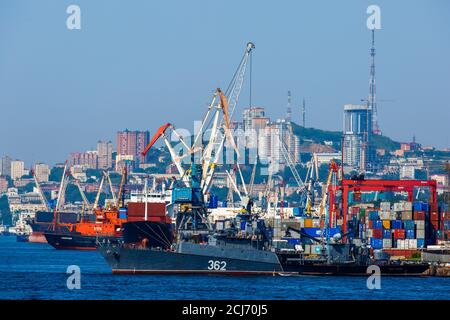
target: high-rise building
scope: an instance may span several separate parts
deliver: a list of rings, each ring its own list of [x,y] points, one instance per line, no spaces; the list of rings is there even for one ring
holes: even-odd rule
[[[34,171],[35,175],[39,182],[49,182],[50,168],[47,164],[42,163],[36,163],[34,166]]]
[[[20,179],[24,174],[24,162],[19,160],[15,160],[11,161],[11,178],[14,180]]]
[[[244,110],[243,117],[243,127],[246,139],[245,144],[247,149],[257,148],[257,153],[260,161],[271,163],[277,167],[272,167],[277,171],[285,167],[285,159],[283,148],[287,151],[291,159],[295,162],[300,162],[300,147],[299,138],[293,132],[292,123],[284,119],[271,122],[269,118],[265,116],[264,108],[258,107],[253,107]]]
[[[1,160],[0,173],[0,175],[7,176],[11,176],[11,163],[12,159],[8,156],[4,156]]]
[[[0,176],[0,194],[6,192],[8,188],[8,180],[4,177]]]
[[[127,156],[132,158],[136,166],[142,163],[145,163],[147,159],[142,153],[149,142],[150,138],[150,134],[149,131],[131,131],[127,130],[117,132],[117,156]]]
[[[352,169],[363,171],[368,169],[372,166],[374,159],[374,149],[372,145],[372,110],[370,106],[348,104],[344,106],[343,132],[344,136],[343,147],[343,156],[344,164]]]
[[[112,168],[112,155],[113,151],[112,142],[110,141],[98,141],[97,144],[98,164],[98,168],[101,169],[107,169]]]
[[[78,152],[74,152],[69,155],[69,166],[80,165],[90,169],[97,169],[98,167],[98,154],[96,150],[92,150],[94,151]]]

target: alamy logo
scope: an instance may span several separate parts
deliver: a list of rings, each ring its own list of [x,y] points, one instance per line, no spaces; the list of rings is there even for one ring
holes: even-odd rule
[[[81,10],[79,6],[77,5],[69,5],[66,10],[66,13],[69,14],[66,21],[66,25],[69,30],[80,30],[81,28]]]
[[[367,269],[366,274],[372,274],[368,277],[367,282],[367,288],[370,290],[377,290],[381,289],[381,271],[379,266],[374,265],[370,265]]]
[[[377,30],[381,29],[381,11],[379,6],[377,5],[370,5],[367,9],[366,13],[370,15],[369,16],[366,21],[367,27],[370,30]]]
[[[77,289],[81,289],[81,271],[79,266],[75,265],[71,265],[67,267],[66,273],[70,275],[67,280],[66,284],[68,289],[70,290]]]

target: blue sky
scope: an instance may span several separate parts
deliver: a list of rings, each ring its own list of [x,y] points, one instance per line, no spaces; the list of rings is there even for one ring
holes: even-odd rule
[[[148,129],[153,133],[162,123],[173,122],[177,127],[192,128],[193,120],[199,120],[215,87],[226,87],[242,55],[246,42],[250,40],[256,44],[253,59],[253,104],[265,107],[269,116],[275,118],[284,116],[288,89],[292,92],[294,119],[299,119],[301,98],[307,99],[307,126],[341,131],[343,104],[360,102],[368,93],[370,33],[366,27],[366,7],[372,3],[381,6],[382,29],[376,34],[378,99],[387,100],[379,103],[380,126],[384,134],[401,141],[409,141],[414,133],[422,144],[444,147],[450,146],[450,19],[450,2],[445,0],[421,1],[241,1],[194,1],[38,0],[0,0],[0,153],[25,160],[29,164],[37,161],[54,162],[65,160],[69,152],[94,148],[98,139],[115,139],[115,131],[123,129]],[[66,7],[74,3],[81,7],[82,30],[66,29]],[[243,89],[239,106],[240,112],[248,103],[248,86]]]

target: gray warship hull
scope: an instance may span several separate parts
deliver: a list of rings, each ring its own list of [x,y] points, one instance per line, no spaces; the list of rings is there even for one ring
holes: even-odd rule
[[[104,245],[99,245],[98,249],[111,267],[113,274],[221,274],[244,275],[256,275],[271,274],[283,272],[282,268],[277,256],[274,252],[261,250],[244,248],[203,244],[182,243],[178,245],[175,251],[168,251],[153,249],[148,249],[128,248],[124,246]]]

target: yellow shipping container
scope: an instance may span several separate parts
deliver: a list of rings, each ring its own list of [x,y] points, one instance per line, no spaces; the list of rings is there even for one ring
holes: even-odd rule
[[[386,229],[390,229],[391,227],[390,220],[382,220],[383,228]]]

